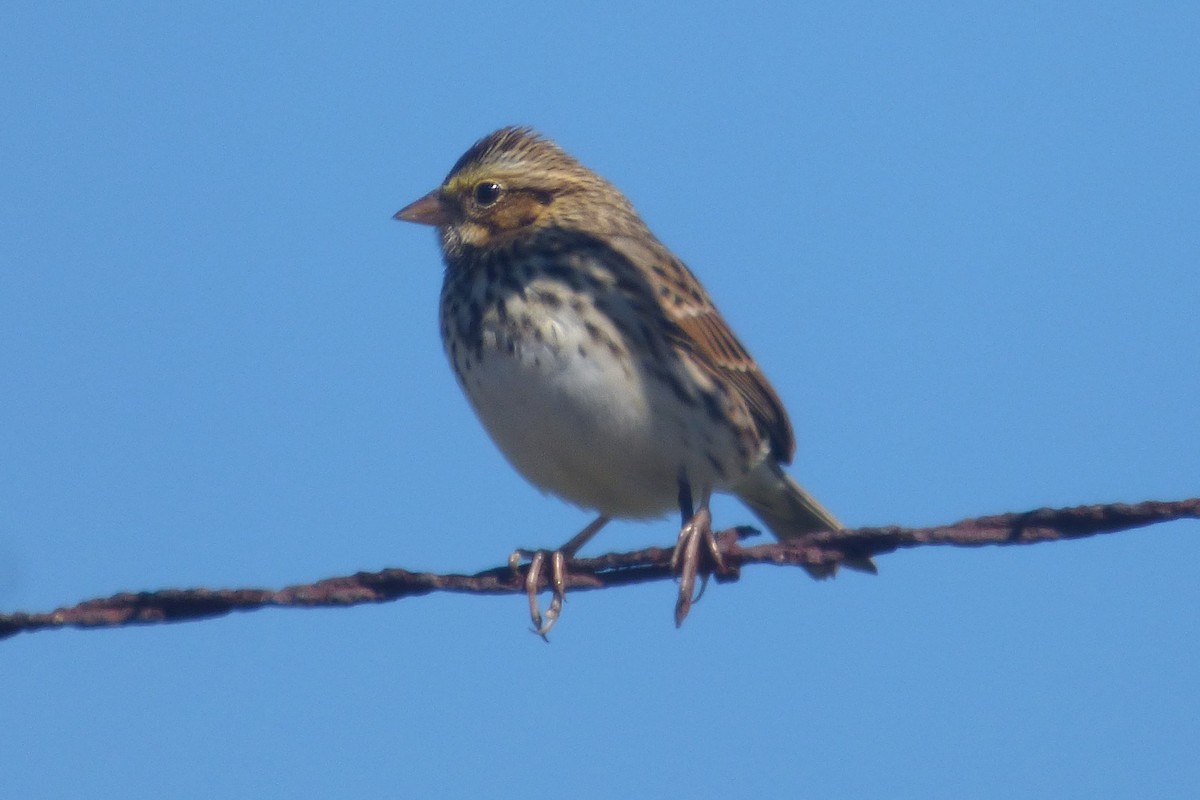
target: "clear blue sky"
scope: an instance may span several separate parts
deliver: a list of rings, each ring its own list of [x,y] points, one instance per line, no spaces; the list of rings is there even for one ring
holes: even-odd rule
[[[0,610],[43,610],[120,590],[281,585],[383,566],[467,572],[501,563],[514,546],[561,544],[588,516],[525,485],[489,443],[445,366],[435,323],[441,267],[432,234],[389,217],[438,182],[468,144],[503,123],[531,123],[614,181],[704,282],[787,402],[801,443],[794,473],[850,524],[926,524],[1031,507],[1196,496],[1200,482],[1200,6],[1178,4],[784,4],[739,10],[730,4],[421,4],[4,4],[0,26]],[[737,586],[713,586],[680,632],[672,627],[669,583],[573,596],[549,647],[528,633],[523,599],[436,596],[349,611],[268,611],[170,627],[40,633],[0,642],[0,798],[628,796],[976,798],[1195,797],[1200,781],[1200,523],[1180,523],[1112,537],[1023,549],[913,551],[880,559],[880,574],[813,583],[797,570],[750,569]],[[590,552],[671,542],[674,521],[610,527]],[[726,499],[714,507],[719,525],[750,521],[746,510]]]

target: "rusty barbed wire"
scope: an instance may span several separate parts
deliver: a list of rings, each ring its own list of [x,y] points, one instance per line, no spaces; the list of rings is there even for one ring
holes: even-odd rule
[[[124,592],[43,613],[0,613],[0,640],[23,632],[65,628],[99,628],[202,620],[234,612],[273,607],[333,607],[386,602],[438,592],[481,594],[525,594],[526,565],[515,568],[506,565],[468,575],[415,572],[397,568],[358,573],[275,589],[171,589],[143,592]],[[1023,545],[1088,537],[1184,519],[1200,519],[1200,497],[1177,501],[1148,501],[1136,504],[1104,504],[1003,514],[962,520],[949,525],[922,528],[868,527],[814,535],[801,540],[744,547],[740,541],[754,529],[737,528],[722,532],[718,538],[727,570],[713,576],[720,582],[737,581],[742,567],[755,564],[804,566],[831,569],[842,563],[920,546],[948,546]],[[567,578],[568,591],[590,590],[673,578],[670,547],[652,547],[636,551],[573,559]]]

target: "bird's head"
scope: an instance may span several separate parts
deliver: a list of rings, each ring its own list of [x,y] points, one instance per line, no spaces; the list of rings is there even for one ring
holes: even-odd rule
[[[553,143],[527,128],[505,127],[478,141],[460,158],[439,187],[396,213],[395,219],[438,227],[446,254],[455,255],[468,248],[484,250],[501,247],[517,239],[551,227],[595,229],[608,217],[637,217],[627,200],[610,184]]]

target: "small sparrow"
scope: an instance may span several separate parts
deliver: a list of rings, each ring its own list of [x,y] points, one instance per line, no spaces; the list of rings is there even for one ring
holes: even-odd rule
[[[708,506],[712,492],[734,493],[780,540],[842,529],[842,523],[781,469],[795,454],[792,426],[780,399],[690,270],[655,237],[623,194],[554,143],[526,128],[506,127],[479,140],[456,163],[440,186],[395,214],[397,219],[436,227],[446,265],[440,303],[440,335],[458,381],[486,430],[512,465],[535,486],[600,515],[558,551],[517,551],[532,558],[526,582],[536,631],[544,635],[558,618],[564,593],[566,561],[611,519],[653,518],[679,507],[683,521],[673,561],[682,571],[677,623],[691,604],[700,544],[721,567]],[[543,621],[535,599],[545,557],[550,556],[554,597]],[[849,565],[873,569],[867,560]]]

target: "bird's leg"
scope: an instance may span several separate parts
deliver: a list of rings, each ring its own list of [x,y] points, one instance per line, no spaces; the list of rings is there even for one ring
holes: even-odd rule
[[[690,610],[691,605],[698,600],[707,584],[708,573],[703,574],[700,594],[695,594],[695,582],[699,567],[701,542],[718,570],[725,571],[725,564],[711,526],[711,513],[709,507],[711,491],[705,489],[701,494],[699,508],[693,512],[692,505],[691,488],[685,479],[681,478],[679,496],[682,524],[675,548],[672,554],[671,567],[679,572],[680,578],[679,594],[676,605],[675,614],[676,626],[680,626]]]
[[[694,509],[691,485],[684,474],[681,474],[678,479],[678,501],[681,517],[681,526],[685,525],[690,521],[694,514]]]
[[[510,557],[509,564],[515,571],[522,558],[530,558],[530,563],[526,575],[525,584],[534,631],[544,639],[559,617],[565,596],[567,568],[565,563],[571,558],[610,521],[609,517],[600,515],[561,547],[554,551],[517,549]],[[553,593],[552,599],[543,618],[537,599],[538,590],[547,556],[550,560],[549,582]]]

